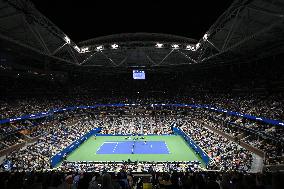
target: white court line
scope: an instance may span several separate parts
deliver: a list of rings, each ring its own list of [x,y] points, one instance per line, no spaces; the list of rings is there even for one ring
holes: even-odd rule
[[[165,144],[170,155],[170,153],[171,153],[168,147],[166,142],[164,141]]]
[[[96,152],[97,153],[104,144],[105,143],[101,144],[101,145]]]
[[[122,142],[105,142],[102,144],[101,145],[96,152],[96,154],[105,143],[110,143],[111,144],[116,143],[116,145],[114,149],[117,147],[118,143],[124,143]]]
[[[113,153],[115,151],[118,145],[118,143],[117,141],[115,148],[114,146]]]
[[[123,141],[119,142],[103,142],[106,143],[112,144],[117,143],[126,143]]]

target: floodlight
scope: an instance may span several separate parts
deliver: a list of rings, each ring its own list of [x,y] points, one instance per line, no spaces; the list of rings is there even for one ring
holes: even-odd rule
[[[201,44],[202,43],[197,43],[195,47],[196,51],[197,50],[200,48]]]
[[[189,50],[194,51],[195,46],[191,44],[190,44],[186,46],[186,50]]]
[[[179,45],[177,44],[172,44],[172,48],[177,49],[179,48]]]
[[[205,33],[203,37],[203,41],[206,41],[208,39],[209,35],[208,33]]]
[[[85,47],[81,48],[80,54],[81,53],[83,53],[90,52],[88,47]]]
[[[103,46],[101,45],[99,46],[98,46],[95,48],[99,51],[103,49]]]
[[[117,44],[113,44],[111,45],[112,49],[117,49],[118,47],[118,45]]]
[[[80,52],[82,50],[76,45],[75,44],[74,49],[78,52]]]
[[[64,40],[67,44],[70,44],[71,42],[70,38],[66,36],[65,35]]]
[[[193,45],[191,50],[194,51],[198,50],[200,48],[201,44],[199,43],[197,43],[194,47]]]
[[[162,48],[163,46],[163,44],[162,43],[158,43],[154,46],[157,48]]]

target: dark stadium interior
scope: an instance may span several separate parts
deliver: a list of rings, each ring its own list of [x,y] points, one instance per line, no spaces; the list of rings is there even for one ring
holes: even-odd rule
[[[121,33],[132,33],[141,32],[160,33],[173,34],[198,39],[202,37],[204,33],[231,4],[234,0],[229,0],[222,2],[213,2],[205,0],[194,1],[190,2],[183,0],[176,2],[165,2],[161,0],[152,1],[148,0],[139,0],[134,2],[129,0],[119,1],[83,1],[85,2],[63,0],[59,1],[54,0],[48,1],[39,1],[33,0],[33,2],[37,8],[41,12],[66,33],[75,41],[78,42],[96,37]],[[201,14],[202,10],[206,10],[207,14],[205,15]],[[190,24],[190,26],[184,27],[183,22]]]
[[[274,189],[283,187],[284,168],[284,2],[280,0],[267,1],[263,0],[199,1],[188,6],[185,2],[144,1],[120,2],[97,1],[92,3],[77,1],[0,0],[0,189],[27,188],[103,189],[107,188],[128,189],[160,188],[187,189],[213,188],[220,189]],[[161,145],[167,153],[146,153],[156,143]],[[98,154],[104,144],[108,153]],[[141,154],[136,153],[135,149],[143,149]],[[120,148],[128,153],[119,152],[119,145],[124,146]]]

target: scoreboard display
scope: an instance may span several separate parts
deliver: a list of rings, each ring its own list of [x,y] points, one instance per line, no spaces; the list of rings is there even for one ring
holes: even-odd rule
[[[145,80],[145,71],[141,70],[133,70],[133,79],[138,80]]]

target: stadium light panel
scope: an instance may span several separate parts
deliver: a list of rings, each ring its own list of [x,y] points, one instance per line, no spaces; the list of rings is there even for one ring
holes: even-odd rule
[[[118,47],[118,45],[117,44],[113,44],[111,45],[112,49],[117,49]]]
[[[81,47],[80,53],[83,53],[90,52],[89,48],[87,47],[83,47],[82,49]]]
[[[202,43],[198,43],[190,50],[194,51],[198,50],[200,48],[201,44]]]
[[[74,48],[76,51],[80,53],[81,51],[81,49],[76,45],[75,44]]]
[[[177,44],[172,44],[172,48],[174,49],[178,49],[179,47],[179,45]]]
[[[158,43],[154,46],[157,48],[162,48],[163,46],[163,44],[162,43]]]
[[[190,44],[186,46],[186,50],[189,50],[194,51],[195,46],[191,44]]]
[[[195,47],[196,51],[197,50],[200,48],[201,44],[202,43],[197,43]]]
[[[67,44],[70,44],[71,42],[70,38],[66,36],[65,35],[64,40]]]
[[[99,51],[103,50],[103,46],[101,45],[99,46],[98,46],[95,48]]]
[[[208,33],[205,33],[203,37],[203,41],[206,41],[208,39],[209,35]]]

